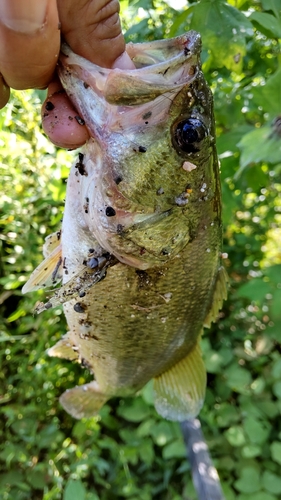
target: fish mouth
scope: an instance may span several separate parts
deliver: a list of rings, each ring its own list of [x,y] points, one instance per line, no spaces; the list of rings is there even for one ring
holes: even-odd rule
[[[132,42],[126,45],[126,50],[137,69],[130,70],[101,68],[80,56],[74,54],[68,45],[63,43],[59,60],[58,73],[64,88],[70,98],[85,121],[88,128],[93,137],[98,137],[103,133],[106,127],[113,129],[117,118],[108,112],[108,105],[118,106],[119,114],[129,106],[134,108],[142,104],[148,103],[160,96],[170,92],[174,95],[185,85],[189,84],[196,78],[199,68],[199,58],[201,50],[201,37],[197,32],[192,31],[172,39],[133,44]],[[137,119],[132,109],[130,119]],[[160,119],[156,115],[155,120]]]

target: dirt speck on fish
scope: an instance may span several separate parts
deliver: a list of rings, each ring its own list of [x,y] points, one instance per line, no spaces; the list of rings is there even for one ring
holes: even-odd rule
[[[46,304],[38,304],[37,313],[62,303],[70,331],[49,351],[50,355],[79,361],[93,372],[95,381],[68,390],[59,398],[63,407],[76,418],[89,417],[97,413],[107,400],[115,396],[125,397],[133,394],[153,378],[156,409],[164,418],[181,421],[196,416],[203,405],[206,381],[206,373],[200,350],[200,339],[203,328],[215,320],[226,294],[226,277],[220,262],[222,232],[221,223],[221,199],[218,162],[216,152],[212,97],[200,67],[201,36],[192,31],[173,39],[140,44],[129,44],[126,50],[136,66],[134,70],[102,69],[72,52],[68,46],[62,46],[59,74],[62,83],[92,135],[74,163],[68,180],[65,209],[60,239],[55,234],[48,237],[43,250],[46,259],[33,273],[22,292],[54,285],[61,278],[63,282]]]

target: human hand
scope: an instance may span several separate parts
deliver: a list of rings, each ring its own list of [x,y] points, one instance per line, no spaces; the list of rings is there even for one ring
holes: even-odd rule
[[[15,89],[44,88],[49,85],[47,102],[52,102],[53,109],[48,110],[44,103],[42,113],[44,130],[54,143],[63,147],[72,148],[78,147],[84,143],[88,137],[87,127],[80,125],[74,118],[77,113],[61,88],[59,81],[54,76],[62,37],[70,46],[74,52],[101,66],[106,67],[133,68],[133,64],[126,52],[124,38],[122,34],[119,16],[119,0],[0,0],[0,71],[2,75],[0,79],[0,107],[4,106],[9,98],[9,86]]]

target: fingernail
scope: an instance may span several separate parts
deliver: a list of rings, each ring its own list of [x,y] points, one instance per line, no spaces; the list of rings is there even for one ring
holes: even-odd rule
[[[20,33],[31,34],[41,28],[45,21],[47,5],[47,0],[0,0],[0,19],[2,24],[12,30]]]

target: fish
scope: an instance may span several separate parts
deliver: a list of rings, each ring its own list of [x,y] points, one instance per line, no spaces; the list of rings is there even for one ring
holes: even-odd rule
[[[154,404],[158,413],[167,420],[182,421],[194,418],[203,406],[206,387],[206,372],[200,346],[203,329],[216,320],[227,293],[227,276],[221,261],[222,231],[219,165],[217,157],[212,93],[205,80],[200,64],[201,38],[197,32],[190,31],[175,38],[127,45],[126,49],[136,68],[128,70],[101,68],[76,54],[66,45],[62,45],[58,72],[62,85],[89,130],[90,138],[79,152],[68,177],[64,215],[61,230],[47,237],[43,250],[44,260],[33,273],[23,288],[23,293],[56,287],[47,302],[36,305],[37,313],[63,304],[69,331],[48,351],[48,355],[79,362],[93,373],[94,381],[68,389],[60,396],[60,404],[76,419],[95,416],[110,398],[132,396],[153,379]]]

